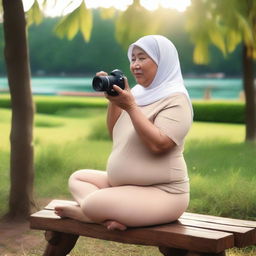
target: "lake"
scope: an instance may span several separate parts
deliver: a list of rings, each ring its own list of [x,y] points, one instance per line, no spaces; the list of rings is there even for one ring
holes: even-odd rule
[[[220,78],[185,78],[184,80],[186,88],[187,88],[192,99],[201,99],[207,97],[215,99],[238,99],[242,90],[242,80],[238,78]],[[32,77],[32,90],[33,94],[52,95],[56,95],[64,93],[66,94],[76,92],[76,93],[91,92],[93,91],[91,84],[93,78],[69,77]],[[0,78],[0,92],[4,92],[8,90],[7,78]]]

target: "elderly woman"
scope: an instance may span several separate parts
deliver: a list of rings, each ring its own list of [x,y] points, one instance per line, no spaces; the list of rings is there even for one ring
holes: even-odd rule
[[[187,209],[189,202],[189,181],[186,164],[183,155],[184,139],[192,124],[193,109],[187,91],[184,86],[177,52],[175,46],[165,37],[158,35],[149,35],[141,38],[130,46],[128,50],[128,57],[130,61],[130,69],[136,80],[137,84],[131,91],[126,79],[124,91],[116,85],[112,86],[119,96],[105,95],[109,102],[107,121],[108,128],[113,140],[113,148],[108,160],[106,171],[92,170],[79,170],[72,174],[69,180],[70,191],[77,202],[78,206],[59,206],[55,208],[56,214],[62,217],[68,217],[85,222],[101,223],[111,230],[115,229],[124,230],[129,227],[152,225],[166,223],[176,220]],[[100,72],[96,75],[108,75],[104,72]]]

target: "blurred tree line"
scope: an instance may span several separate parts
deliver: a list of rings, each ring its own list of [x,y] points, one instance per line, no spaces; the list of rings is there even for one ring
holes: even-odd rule
[[[78,76],[91,75],[100,70],[110,71],[116,68],[121,68],[130,79],[129,66],[126,51],[115,39],[115,25],[113,19],[102,19],[98,10],[94,10],[94,17],[92,34],[89,42],[85,42],[81,34],[77,34],[75,38],[71,41],[65,38],[61,39],[57,37],[54,31],[58,18],[48,18],[38,25],[31,25],[28,29],[28,34],[31,70],[32,75],[73,75]],[[166,24],[166,28],[163,29],[163,34],[173,41],[177,48],[179,53],[182,70],[184,75],[199,75],[209,73],[223,72],[228,76],[241,76],[242,71],[241,62],[241,47],[239,47],[231,54],[224,58],[221,52],[214,46],[210,46],[211,60],[207,65],[198,65],[193,62],[193,45],[189,38],[188,34],[184,29],[185,17],[183,14],[179,14],[175,17],[174,24]],[[4,60],[1,56],[0,61],[0,77],[5,74]],[[3,48],[3,36],[1,32],[0,48],[1,52]]]

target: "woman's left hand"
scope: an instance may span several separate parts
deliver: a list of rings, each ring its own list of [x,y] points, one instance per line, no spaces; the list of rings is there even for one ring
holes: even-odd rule
[[[105,97],[110,101],[118,106],[124,110],[128,111],[135,107],[136,107],[135,99],[134,98],[130,90],[130,89],[127,78],[125,78],[125,88],[123,89],[116,85],[113,85],[113,89],[119,94],[116,96],[111,96],[106,93],[105,92]]]

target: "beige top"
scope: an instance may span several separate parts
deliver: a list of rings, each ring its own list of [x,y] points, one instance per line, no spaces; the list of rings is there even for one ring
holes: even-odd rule
[[[184,138],[191,127],[192,119],[190,104],[186,96],[180,93],[176,93],[169,97],[165,98],[146,106],[140,107],[142,111],[147,117],[151,121],[164,133],[176,143],[175,147],[166,153],[158,155],[151,152],[142,141],[135,130],[129,116],[126,111],[122,112],[115,125],[113,131],[113,148],[108,160],[107,166],[107,170],[109,181],[112,186],[129,185],[140,185],[145,186],[152,185],[171,193],[189,193],[189,182],[186,164],[183,156]]]

